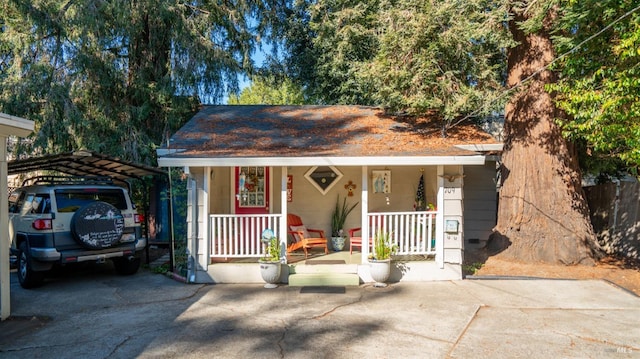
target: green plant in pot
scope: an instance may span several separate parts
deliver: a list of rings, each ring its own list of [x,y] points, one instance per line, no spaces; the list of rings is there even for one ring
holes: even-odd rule
[[[265,252],[261,260],[265,262],[280,262],[280,243],[278,237],[271,237],[266,243],[266,247]]]
[[[378,231],[374,237],[373,250],[369,255],[369,264],[371,276],[375,283],[374,284],[375,287],[386,287],[386,282],[390,276],[391,270],[391,256],[397,252],[398,247],[392,240],[392,236],[390,232]]]
[[[350,207],[347,203],[347,198],[345,197],[341,204],[340,200],[340,196],[338,195],[336,203],[335,208],[332,214],[332,245],[334,249],[338,251],[343,249],[345,241],[344,229],[344,225],[348,216],[355,208],[358,205],[358,201]]]
[[[282,260],[280,255],[281,251],[279,238],[274,235],[272,230],[266,229],[262,234],[262,242],[265,247],[263,256],[259,260],[261,277],[266,283],[264,287],[267,288],[276,288],[277,284],[280,280]]]
[[[378,231],[374,237],[373,252],[369,254],[369,260],[374,260],[379,261],[386,260],[390,260],[391,256],[397,252],[398,246],[393,243],[391,233],[389,232]]]

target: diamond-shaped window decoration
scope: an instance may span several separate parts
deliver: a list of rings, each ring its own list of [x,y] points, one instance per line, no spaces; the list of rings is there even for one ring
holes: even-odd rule
[[[305,178],[324,195],[342,178],[343,174],[333,166],[316,166],[311,168],[305,175]]]

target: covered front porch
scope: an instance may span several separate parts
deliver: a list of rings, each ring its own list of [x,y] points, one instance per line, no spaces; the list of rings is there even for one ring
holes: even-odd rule
[[[350,252],[349,263],[361,264],[366,262],[373,236],[379,232],[390,233],[393,242],[397,247],[396,256],[414,257],[424,259],[428,257],[434,259],[436,255],[436,225],[437,211],[373,213],[368,213],[364,222],[369,224],[366,229],[368,233],[362,236],[362,246],[351,248],[349,235],[345,236],[345,247],[341,249],[333,248],[328,237],[330,252]],[[221,215],[211,214],[210,219],[210,255],[212,263],[232,262],[236,259],[259,258],[264,255],[264,247],[261,241],[261,234],[266,229],[271,229],[279,239],[287,238],[288,229],[281,227],[282,217],[286,220],[286,216],[280,214],[270,215]],[[281,242],[282,256],[286,258],[284,263],[292,263],[310,259],[301,251],[288,251],[289,243]],[[328,255],[320,248],[310,248],[311,258]]]
[[[269,213],[259,214],[228,213],[237,212],[244,193],[237,190],[242,167],[219,167],[189,168],[189,214],[190,252],[198,254],[188,275],[189,281],[212,283],[241,283],[262,282],[256,262],[265,254],[261,236],[265,229],[271,229],[281,242],[281,255],[284,259],[281,282],[288,283],[291,275],[332,265],[332,269],[357,273],[361,284],[372,281],[368,272],[368,257],[373,236],[380,231],[390,234],[392,241],[397,247],[391,281],[409,280],[414,281],[460,279],[462,275],[462,203],[463,165],[457,165],[403,166],[330,166],[342,175],[334,186],[322,193],[303,175],[318,166],[285,166],[264,168],[271,176],[264,188],[272,194],[270,202],[264,203]],[[288,213],[297,213],[309,228],[320,228],[329,242],[329,255],[320,248],[312,248],[308,258],[302,250],[286,251],[293,240],[287,218]],[[356,209],[349,215],[344,231],[346,237],[344,249],[336,252],[331,243],[331,215],[337,200],[345,200]],[[374,188],[376,177],[380,172],[390,175],[394,186],[384,192]],[[430,204],[431,210],[414,210],[420,180],[423,184],[424,202]],[[362,239],[362,246],[350,250],[348,229],[360,228],[358,234]],[[354,175],[358,175],[358,182],[353,181]],[[449,223],[451,228],[445,228],[445,222]]]

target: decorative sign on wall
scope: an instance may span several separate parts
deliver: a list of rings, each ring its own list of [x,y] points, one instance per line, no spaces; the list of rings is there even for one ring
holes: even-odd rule
[[[372,182],[374,190],[374,193],[391,193],[391,170],[372,170]]]
[[[350,197],[354,195],[353,192],[357,186],[350,180],[349,180],[347,184],[344,186],[347,190],[348,192],[348,196],[350,196]]]
[[[292,202],[293,200],[293,177],[292,175],[288,175],[287,180],[287,202]]]
[[[333,166],[314,166],[305,174],[305,178],[324,195],[341,179],[343,175],[338,169]]]

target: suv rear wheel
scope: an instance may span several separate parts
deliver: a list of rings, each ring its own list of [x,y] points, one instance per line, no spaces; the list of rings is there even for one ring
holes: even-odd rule
[[[117,273],[121,275],[130,275],[134,274],[138,271],[141,261],[139,257],[123,257],[121,258],[114,258],[113,261],[114,267]]]
[[[17,260],[17,264],[18,270],[17,274],[19,282],[22,287],[27,289],[36,287],[42,284],[44,279],[44,272],[39,272],[33,271],[31,263],[31,258],[27,246],[27,242],[22,242],[19,247],[19,251]]]

